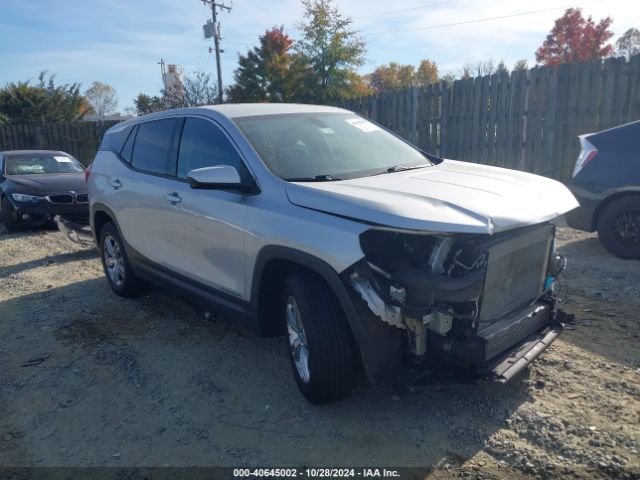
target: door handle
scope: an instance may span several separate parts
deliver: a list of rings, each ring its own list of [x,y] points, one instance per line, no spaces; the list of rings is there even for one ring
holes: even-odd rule
[[[177,205],[176,204],[181,202],[183,200],[182,199],[178,193],[174,192],[172,193],[168,193],[164,194],[164,198],[168,201],[173,205]]]
[[[122,187],[122,182],[117,178],[111,178],[110,181],[111,186],[116,190]]]

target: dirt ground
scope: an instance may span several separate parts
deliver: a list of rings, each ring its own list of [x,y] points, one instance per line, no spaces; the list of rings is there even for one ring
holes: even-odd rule
[[[296,390],[282,338],[262,339],[229,320],[215,315],[208,319],[199,308],[158,287],[136,300],[118,298],[109,291],[95,250],[69,244],[57,231],[45,230],[0,235],[0,466],[387,466],[420,466],[430,478],[640,478],[640,262],[618,260],[605,251],[594,235],[559,228],[559,246],[570,262],[565,281],[568,297],[564,309],[576,315],[576,322],[535,364],[507,385],[467,381],[455,372],[439,371],[412,385],[403,387],[360,385],[349,399],[321,408],[308,404]]]

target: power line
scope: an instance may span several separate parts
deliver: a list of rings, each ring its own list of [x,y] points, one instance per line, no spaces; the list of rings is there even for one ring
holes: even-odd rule
[[[416,10],[439,5],[453,3],[457,0],[445,0],[443,1],[435,2],[408,8],[402,9],[384,11],[365,16],[350,19],[355,22],[361,20],[372,18],[380,16],[393,14]],[[257,33],[242,33],[231,35],[225,38],[233,38],[247,36],[255,36]],[[297,30],[297,27],[291,26],[288,28],[291,30]]]
[[[456,1],[454,0],[447,0],[445,1],[441,1],[427,4],[409,8],[394,10],[385,11],[365,16],[353,18],[352,20],[355,21],[371,18],[379,16],[392,14],[404,12],[411,11],[444,4],[453,3]]]
[[[449,27],[470,24],[515,17],[528,15],[558,10],[562,10],[595,2],[586,2],[581,4],[573,4],[567,6],[536,10],[506,15],[491,17],[447,24],[443,24],[421,27],[383,32],[377,32],[363,35],[367,36],[374,36],[408,32]]]

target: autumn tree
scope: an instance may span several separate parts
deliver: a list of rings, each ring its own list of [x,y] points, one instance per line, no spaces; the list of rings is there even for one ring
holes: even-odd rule
[[[85,91],[85,95],[95,111],[100,117],[104,117],[106,115],[114,112],[117,106],[117,97],[115,89],[110,85],[98,81],[94,81],[91,86]]]
[[[320,103],[329,103],[335,100],[354,97],[364,88],[364,82],[355,69],[364,64],[365,43],[356,32],[351,29],[352,20],[341,15],[332,0],[302,0],[304,11],[304,19],[298,26],[303,37],[295,45],[296,52],[300,54],[302,63],[309,67],[305,79],[305,88],[309,96],[308,100]]]
[[[417,86],[424,86],[438,81],[438,71],[435,63],[426,59],[421,61],[417,69],[411,65],[405,65],[394,62],[377,67],[372,73],[366,76],[366,81],[375,91],[379,92],[402,88]]]
[[[553,28],[542,45],[536,52],[536,61],[545,65],[556,65],[569,62],[575,62],[606,57],[613,53],[613,46],[608,42],[614,34],[608,29],[613,21],[611,17],[607,17],[601,20],[596,24],[590,16],[585,20],[580,9],[569,8],[565,11],[564,15],[556,20]]]
[[[5,123],[15,123],[73,121],[79,120],[85,115],[92,112],[92,108],[86,97],[80,94],[80,83],[55,85],[55,75],[46,76],[46,72],[42,72],[39,76],[37,84],[32,84],[29,80],[10,83],[0,89],[0,115]]]
[[[429,84],[438,82],[439,78],[438,69],[436,63],[427,59],[422,59],[417,69],[415,76],[415,82],[417,86],[425,86]]]
[[[284,31],[283,27],[279,26],[266,31],[259,39],[260,45],[248,51],[246,55],[239,55],[238,66],[234,72],[235,83],[227,89],[229,100],[233,102],[282,102],[293,101],[304,97],[304,77],[306,69],[299,54],[292,51],[294,42]]]
[[[630,28],[621,36],[620,36],[616,42],[616,53],[617,55],[626,57],[628,59],[632,56],[640,54],[640,31],[636,28]]]

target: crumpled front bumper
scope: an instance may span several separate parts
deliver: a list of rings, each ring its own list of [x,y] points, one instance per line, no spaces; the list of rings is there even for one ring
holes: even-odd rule
[[[563,329],[553,305],[540,300],[507,316],[475,334],[460,338],[450,338],[433,335],[429,339],[432,350],[455,362],[469,367],[481,376],[500,382],[508,381],[536,358],[559,336]]]
[[[485,375],[489,379],[502,383],[506,383],[531,363],[547,348],[556,340],[563,330],[562,324],[554,324],[543,331],[539,333],[532,335],[512,349],[491,362],[478,372]]]

